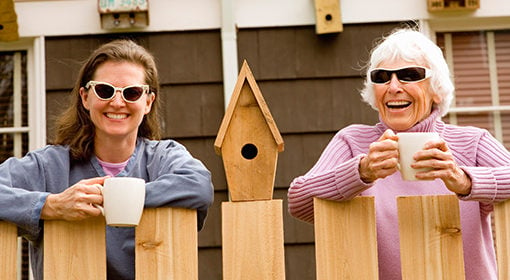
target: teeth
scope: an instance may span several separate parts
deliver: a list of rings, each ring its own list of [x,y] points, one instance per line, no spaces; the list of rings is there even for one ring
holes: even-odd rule
[[[127,115],[125,114],[118,114],[108,113],[105,115],[109,118],[114,119],[122,119],[127,117]]]
[[[388,106],[391,107],[405,107],[410,105],[412,103],[409,101],[391,101],[385,104]]]
[[[392,101],[387,103],[388,106],[406,106],[412,103],[408,101]]]

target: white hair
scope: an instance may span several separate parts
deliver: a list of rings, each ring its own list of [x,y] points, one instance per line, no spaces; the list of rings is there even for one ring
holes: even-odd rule
[[[400,28],[393,31],[390,35],[385,38],[372,50],[370,60],[367,66],[366,79],[364,83],[364,87],[361,91],[361,95],[364,101],[368,103],[373,109],[378,110],[375,101],[374,87],[370,80],[370,72],[384,62],[394,62],[402,60],[432,69],[430,80],[431,90],[436,94],[441,97],[441,102],[433,106],[437,106],[442,116],[446,115],[452,101],[454,92],[454,86],[450,76],[450,72],[441,50],[438,46],[423,34],[418,31],[408,28]]]

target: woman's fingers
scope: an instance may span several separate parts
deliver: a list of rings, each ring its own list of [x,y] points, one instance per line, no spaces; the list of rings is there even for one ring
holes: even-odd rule
[[[398,162],[398,148],[397,137],[391,130],[387,130],[378,140],[370,145],[368,153],[360,162],[360,175],[363,181],[368,182],[372,182],[379,178],[383,178],[392,174],[397,170]]]

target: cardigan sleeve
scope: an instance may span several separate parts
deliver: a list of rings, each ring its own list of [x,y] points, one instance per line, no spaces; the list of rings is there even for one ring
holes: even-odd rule
[[[359,173],[359,162],[363,155],[361,154],[354,156],[347,142],[343,137],[340,131],[331,141],[323,152],[316,164],[305,175],[295,178],[291,183],[288,192],[288,208],[291,215],[306,222],[312,223],[314,219],[313,197],[316,197],[329,200],[334,200],[338,201],[351,199],[373,185],[364,183],[361,179]]]

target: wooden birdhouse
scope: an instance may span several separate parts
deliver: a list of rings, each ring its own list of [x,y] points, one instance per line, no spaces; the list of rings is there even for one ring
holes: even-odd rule
[[[2,0],[0,3],[0,41],[15,41],[19,39],[18,27],[17,20],[17,16],[15,12],[13,0]]]
[[[315,7],[316,27],[316,33],[319,34],[334,33],[338,33],[343,31],[343,27],[341,13],[341,9],[340,0],[314,0]]]
[[[231,201],[272,200],[278,152],[284,151],[284,143],[258,86],[246,61],[244,61],[237,80],[233,93],[222,122],[214,145],[216,151],[223,159]]]

